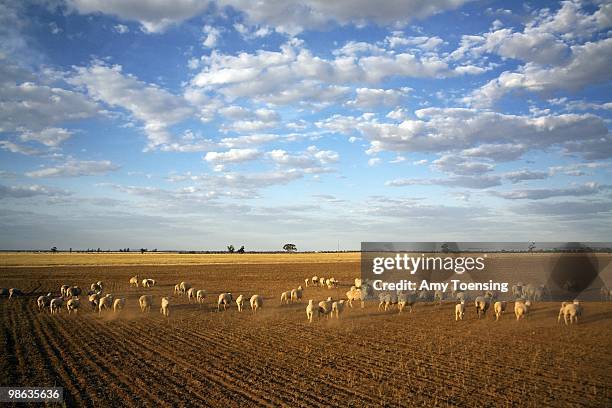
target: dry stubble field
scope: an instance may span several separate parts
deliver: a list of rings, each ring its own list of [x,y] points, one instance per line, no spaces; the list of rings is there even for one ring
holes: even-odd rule
[[[600,302],[588,303],[580,324],[568,327],[556,322],[558,303],[538,303],[526,320],[517,323],[508,312],[499,323],[490,317],[478,321],[470,303],[464,322],[454,322],[452,302],[441,306],[418,304],[414,313],[380,312],[373,300],[363,308],[348,309],[339,321],[322,319],[308,325],[304,314],[305,303],[279,306],[279,293],[301,284],[306,276],[334,276],[342,283],[338,289],[309,288],[304,291],[306,299],[341,298],[359,272],[358,254],[264,255],[167,255],[1,254],[0,259],[0,286],[28,289],[41,285],[37,292],[58,291],[61,284],[75,284],[85,288],[98,279],[104,281],[109,292],[128,298],[128,307],[118,318],[109,312],[100,317],[84,308],[79,316],[51,316],[37,311],[34,297],[0,301],[0,343],[5,351],[0,356],[0,386],[64,386],[67,406],[370,406],[612,406],[612,305]],[[174,284],[184,279],[209,292],[205,305],[188,304],[185,298],[172,297],[171,317],[168,321],[158,313],[160,296],[171,294]],[[248,295],[259,293],[265,297],[264,309],[254,317],[249,311],[239,314],[235,307],[223,313],[216,312],[216,296],[222,291]],[[128,288],[128,278],[136,274],[157,279],[159,285],[151,289]],[[136,298],[145,293],[154,294],[156,306],[150,315],[139,314]]]

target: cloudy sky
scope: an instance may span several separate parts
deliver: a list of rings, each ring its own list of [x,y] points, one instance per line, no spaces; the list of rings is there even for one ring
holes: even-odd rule
[[[34,248],[143,247],[166,249],[221,249],[229,243],[252,250],[278,249],[288,241],[303,249],[359,248],[360,241],[581,241],[609,241],[612,224],[611,138],[612,100],[612,4],[601,1],[525,2],[446,0],[330,1],[308,0],[171,0],[0,0],[0,249]]]

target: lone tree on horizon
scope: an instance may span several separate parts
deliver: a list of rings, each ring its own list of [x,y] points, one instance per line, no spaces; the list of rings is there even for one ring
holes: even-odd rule
[[[293,252],[297,251],[297,249],[296,245],[291,243],[288,243],[283,246],[283,249],[288,252]]]
[[[227,249],[229,253],[234,253],[235,249],[233,245],[229,245],[228,244]]]
[[[244,254],[245,253],[245,249],[244,245],[240,247],[236,252],[240,254]]]

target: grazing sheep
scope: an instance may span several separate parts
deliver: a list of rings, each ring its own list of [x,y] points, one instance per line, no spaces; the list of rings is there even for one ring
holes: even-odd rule
[[[298,286],[298,288],[291,291],[291,300],[292,302],[296,302],[301,301],[303,293],[303,289],[302,286]]]
[[[78,314],[78,310],[80,307],[80,302],[77,296],[67,301],[66,305],[68,312],[69,316],[70,315],[72,311],[73,311]]]
[[[444,301],[444,292],[443,292],[440,290],[436,290],[434,293],[434,301],[438,301],[441,306],[443,299]]]
[[[565,324],[568,325],[568,317],[569,319],[569,323],[578,323],[578,318],[582,313],[582,307],[578,300],[571,303],[567,302],[563,302],[561,306],[558,318],[558,323],[563,315]]]
[[[466,293],[461,291],[455,293],[455,297],[457,301],[462,302],[462,301],[464,302],[468,300],[468,297]]]
[[[155,286],[156,282],[156,280],[148,278],[146,278],[142,280],[142,286],[145,288],[149,288]]]
[[[398,305],[399,313],[402,313],[405,307],[408,306],[410,309],[410,313],[412,313],[414,304],[416,303],[416,295],[402,292],[398,294]]]
[[[119,312],[125,308],[126,300],[125,298],[118,298],[114,300],[113,305],[113,311],[114,313],[118,313]]]
[[[95,292],[99,294],[101,294],[103,290],[103,283],[100,281],[97,282],[92,284],[91,283],[90,289]]]
[[[107,294],[99,299],[98,308],[99,315],[101,315],[103,309],[111,310],[111,309],[113,305],[113,297],[111,294]]]
[[[92,308],[92,311],[94,311],[98,308],[100,296],[98,293],[94,293],[90,295],[89,294],[88,299],[90,304]]]
[[[152,295],[142,295],[139,299],[139,303],[141,310],[142,313],[146,312],[149,313],[152,305],[153,301]]]
[[[62,297],[66,297],[67,295],[67,290],[68,290],[70,286],[68,285],[62,285],[60,289],[60,292]]]
[[[498,301],[494,303],[494,311],[497,322],[501,317],[501,315],[505,312],[507,304],[507,302],[503,301]]]
[[[319,286],[321,287],[325,287],[325,285],[326,279],[323,277],[319,277]]]
[[[61,297],[57,297],[59,298],[55,298],[50,301],[50,312],[52,315],[60,312],[64,302],[64,299]]]
[[[397,304],[398,302],[397,295],[393,294],[386,293],[383,293],[379,294],[379,305],[378,310],[384,309],[384,311],[387,311],[393,304]]]
[[[463,319],[465,312],[465,300],[461,300],[461,302],[455,305],[455,317],[456,321],[463,320]]]
[[[190,288],[189,290],[188,288],[187,294],[188,298],[188,302],[191,303],[192,299],[195,301],[196,301],[196,297],[197,291],[195,288]]]
[[[534,301],[535,300],[535,296],[536,288],[533,284],[527,284],[523,289],[523,297],[528,300],[530,301]]]
[[[311,282],[313,286],[317,286],[319,282],[319,278],[318,276],[314,276],[311,278]]]
[[[355,278],[354,280],[354,284],[355,288],[360,288],[362,284],[363,283],[361,278]]]
[[[47,295],[43,295],[38,297],[37,302],[37,306],[38,304],[39,311],[44,311],[45,308],[49,307],[52,298],[52,294],[48,293]]]
[[[66,290],[66,297],[77,297],[81,295],[82,291],[78,286],[74,286],[69,288]]]
[[[521,297],[523,293],[523,290],[522,285],[519,285],[517,284],[512,286],[512,294],[515,299]]]
[[[161,304],[160,313],[166,317],[169,317],[170,311],[170,303],[168,297],[162,297],[161,300]]]
[[[352,308],[353,307],[352,302],[353,301],[360,300],[361,302],[361,307],[364,308],[365,304],[364,302],[366,297],[365,292],[358,288],[354,289],[352,289],[346,292],[347,302],[348,306]]]
[[[139,277],[140,276],[136,275],[132,277],[131,277],[129,281],[129,285],[135,287],[139,287]]]
[[[307,319],[308,319],[310,323],[312,323],[314,314],[315,312],[319,313],[318,309],[319,308],[314,305],[314,301],[313,299],[309,299],[309,302],[306,308]]]
[[[179,296],[180,296],[181,292],[180,294],[180,284],[177,284],[174,286],[174,290],[173,294]]]
[[[332,315],[335,313],[336,318],[339,319],[339,315],[343,313],[344,308],[345,300],[340,300],[338,301],[334,301],[332,304]]]
[[[191,284],[184,281],[182,281],[179,286],[180,292],[182,294],[186,294],[187,292],[192,286]]]
[[[284,304],[289,304],[290,302],[291,293],[290,291],[286,291],[281,293],[280,300],[281,305]]]
[[[484,317],[490,305],[489,297],[479,296],[475,299],[475,306],[477,315],[480,320],[481,317],[481,313]]]
[[[242,294],[237,297],[236,302],[238,310],[238,312],[242,312],[242,311],[244,307],[244,299],[245,301],[244,294],[243,296]]]
[[[9,300],[15,297],[23,296],[24,294],[20,289],[14,288],[10,288],[9,291]]]
[[[203,304],[206,296],[206,290],[201,289],[196,292],[196,302],[200,304],[200,305]]]
[[[319,315],[324,315],[329,318],[330,314],[332,310],[332,306],[333,302],[331,297],[329,297],[324,301],[320,301],[318,305]]]
[[[303,281],[305,282],[305,287],[308,287],[309,285],[310,280],[311,279],[307,278]]]
[[[226,293],[222,293],[219,295],[218,302],[218,311],[220,311],[220,306],[223,305],[224,311],[225,311],[232,301],[232,294],[228,292]]]
[[[263,299],[264,298],[259,295],[253,295],[250,299],[250,305],[253,312],[253,313],[257,312],[257,310],[263,307]]]
[[[515,303],[514,310],[517,322],[521,318],[525,319],[524,318],[527,314],[531,305],[530,301],[523,302],[523,300],[516,300]]]

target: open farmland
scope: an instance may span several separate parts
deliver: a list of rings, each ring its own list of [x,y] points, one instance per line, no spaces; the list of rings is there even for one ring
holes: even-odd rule
[[[108,254],[2,254],[0,272],[0,287],[18,287],[26,291],[37,287],[36,296],[49,290],[57,294],[62,283],[84,288],[101,279],[107,292],[127,297],[127,308],[120,315],[91,313],[84,300],[80,316],[68,316],[64,309],[57,317],[37,311],[34,295],[13,300],[0,299],[0,343],[5,351],[0,356],[0,385],[63,386],[68,405],[103,406],[334,406],[612,406],[612,303],[594,302],[585,304],[585,312],[578,325],[557,324],[558,303],[538,302],[525,320],[516,322],[510,309],[498,323],[489,316],[477,321],[472,303],[468,304],[465,321],[454,322],[454,304],[417,303],[414,313],[397,314],[397,310],[379,311],[375,300],[346,311],[340,320],[317,319],[309,325],[304,310],[308,299],[343,298],[353,279],[359,275],[359,254],[224,255]],[[256,292],[266,298],[263,310],[255,316],[248,310],[239,314],[234,305],[226,312],[217,312],[217,294],[227,291],[250,296]],[[279,305],[279,293],[304,284],[304,278],[314,276],[333,276],[342,283],[337,289],[306,288],[302,304]],[[171,296],[171,317],[167,320],[159,314],[160,296],[170,296],[175,284],[183,280],[209,292],[204,305],[189,304],[185,297]],[[158,285],[149,289],[128,287],[128,279],[135,274],[156,279]],[[155,296],[151,315],[140,314],[137,298],[144,293]]]

